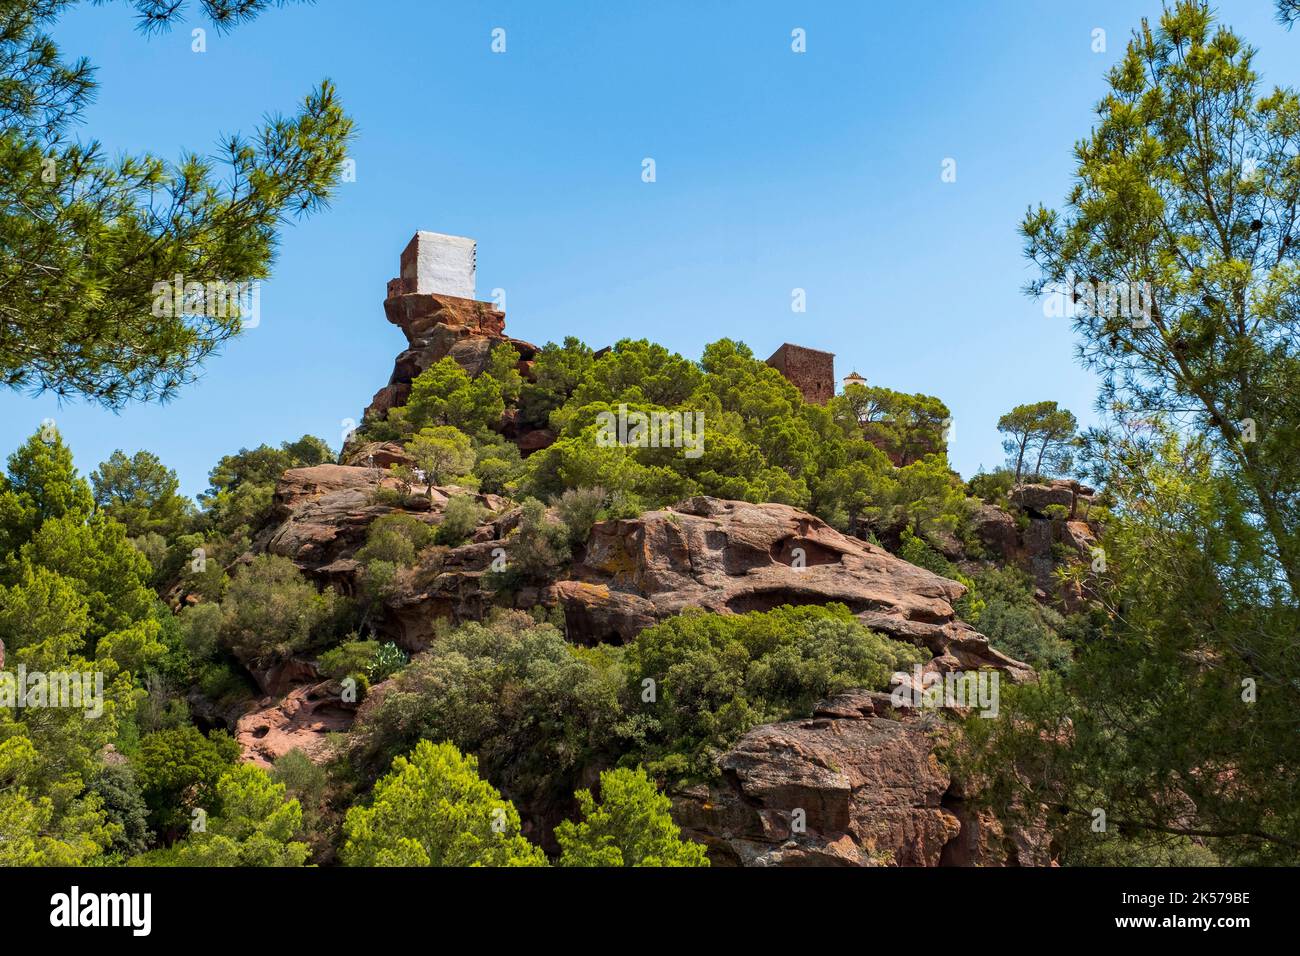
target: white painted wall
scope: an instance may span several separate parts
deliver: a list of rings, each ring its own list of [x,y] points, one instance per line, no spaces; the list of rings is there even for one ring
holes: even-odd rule
[[[415,279],[415,292],[426,294],[441,294],[473,299],[476,293],[476,241],[469,238],[424,231],[418,231],[401,255],[400,276],[404,279]]]

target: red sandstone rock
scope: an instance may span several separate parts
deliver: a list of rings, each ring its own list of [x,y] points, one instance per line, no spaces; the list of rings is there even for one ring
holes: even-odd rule
[[[366,413],[366,418],[383,417],[389,409],[402,405],[409,395],[410,384],[419,374],[449,355],[473,377],[486,368],[491,349],[501,343],[510,343],[520,354],[521,366],[528,370],[538,350],[533,344],[505,336],[505,315],[489,303],[446,295],[402,292],[390,285],[390,295],[383,305],[388,320],[403,330],[409,347],[398,356],[388,384],[377,393]]]
[[[852,690],[818,705],[811,719],[765,725],[748,732],[719,761],[721,779],[674,794],[674,817],[690,837],[706,844],[715,863],[756,866],[791,865],[1047,865],[1047,836],[1040,830],[1010,830],[989,813],[975,809],[934,752],[943,739],[942,723],[931,717],[893,710],[887,695]]]
[[[264,700],[260,708],[241,717],[236,724],[235,738],[244,749],[243,760],[269,768],[276,759],[294,749],[300,749],[313,761],[320,762],[327,756],[328,734],[348,731],[355,717],[355,705],[345,703],[340,699],[333,682],[297,686],[279,701]]]

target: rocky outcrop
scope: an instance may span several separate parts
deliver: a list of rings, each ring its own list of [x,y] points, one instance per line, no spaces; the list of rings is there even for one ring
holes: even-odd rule
[[[788,605],[844,603],[874,630],[926,647],[939,659],[935,669],[997,667],[1016,680],[1032,679],[1032,669],[989,648],[987,639],[956,619],[953,603],[966,592],[963,585],[906,562],[870,543],[841,534],[816,517],[789,506],[696,497],[675,506],[631,519],[598,523],[591,531],[583,557],[574,564],[571,579],[557,582],[551,590],[564,610],[570,638],[586,642],[631,640],[642,629],[689,608],[736,614]]]
[[[325,682],[298,686],[281,699],[265,698],[257,709],[240,717],[235,726],[235,739],[243,746],[245,760],[269,768],[275,760],[294,749],[299,749],[316,762],[327,756],[328,734],[345,732],[350,728],[355,717],[356,705],[341,700],[337,682]]]
[[[1054,573],[1064,559],[1092,560],[1091,550],[1097,545],[1097,526],[1088,518],[1092,510],[1094,490],[1073,480],[1055,480],[1048,484],[1029,483],[1015,486],[1008,495],[1006,508],[984,504],[974,514],[971,527],[976,537],[985,545],[990,555],[1020,567],[1032,576],[1044,601],[1053,596],[1071,606],[1075,596],[1060,592]]]
[[[1068,518],[1073,521],[1078,516],[1081,507],[1085,512],[1091,503],[1094,490],[1073,480],[1059,479],[1046,484],[1029,483],[1015,486],[1009,494],[1011,504],[1039,518],[1048,517],[1048,508],[1055,505],[1067,508]]]
[[[491,351],[498,343],[509,343],[520,353],[520,371],[527,374],[538,350],[533,344],[504,335],[505,315],[489,303],[452,296],[406,292],[398,279],[398,286],[391,285],[383,307],[388,321],[402,329],[409,346],[398,355],[389,383],[376,394],[365,414],[366,419],[382,418],[390,409],[404,404],[409,395],[411,384],[418,375],[445,357],[451,357],[473,377],[486,368]]]
[[[817,705],[811,718],[761,726],[744,735],[720,760],[721,780],[682,789],[673,796],[674,817],[690,837],[707,845],[713,863],[751,866],[828,865],[855,866],[1046,865],[1050,862],[1046,834],[1040,829],[1009,826],[975,804],[934,752],[944,738],[943,724],[932,715],[893,708],[888,695],[852,690]]]
[[[262,531],[254,542],[253,549],[290,558],[300,569],[334,581],[348,578],[357,568],[351,557],[364,542],[369,525],[382,515],[401,510],[432,525],[439,524],[446,503],[452,495],[473,493],[451,486],[414,489],[416,493],[397,503],[403,489],[398,479],[375,468],[327,464],[285,471],[278,484],[273,499],[277,521]],[[508,502],[494,495],[473,495],[492,515],[508,510]],[[393,493],[388,501],[376,493],[383,488]]]
[[[414,468],[416,462],[405,450],[402,445],[395,442],[369,442],[363,445],[349,448],[341,464],[350,466],[374,468],[387,471],[393,466]]]

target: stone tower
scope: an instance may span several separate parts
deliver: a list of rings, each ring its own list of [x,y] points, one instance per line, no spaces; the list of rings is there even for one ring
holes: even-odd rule
[[[476,241],[469,238],[418,230],[401,254],[399,276],[400,292],[389,289],[391,294],[439,294],[474,300],[476,291]]]
[[[785,342],[765,363],[775,368],[799,389],[805,401],[811,404],[826,404],[834,395],[835,388],[834,369],[834,354],[791,344]]]

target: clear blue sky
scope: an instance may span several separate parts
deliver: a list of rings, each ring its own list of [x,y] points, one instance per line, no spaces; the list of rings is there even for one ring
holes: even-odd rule
[[[345,185],[331,209],[285,232],[273,279],[263,287],[261,323],[209,362],[202,380],[168,406],[135,406],[120,413],[0,392],[0,450],[7,454],[48,417],[56,419],[85,473],[116,449],[149,449],[178,471],[187,495],[204,489],[208,470],[224,452],[314,433],[339,446],[342,418],[356,418],[387,377],[405,339],[384,320],[381,302],[401,249],[417,228],[476,237],[479,296],[506,289],[509,333],[540,344],[572,334],[598,347],[624,337],[649,337],[693,358],[717,337],[741,338],[762,358],[786,340],[836,353],[839,378],[855,368],[873,384],[939,395],[955,413],[954,466],[966,476],[1002,460],[995,420],[1014,404],[1052,398],[1090,420],[1096,385],[1074,362],[1069,326],[1020,294],[1029,272],[1015,227],[1029,203],[1059,204],[1070,183],[1072,143],[1087,131],[1105,76],[1141,15],[1158,15],[1160,2],[737,2],[469,2],[320,0],[315,6],[273,10],[225,37],[209,31],[207,53],[191,53],[190,23],[163,36],[141,37],[125,4],[78,8],[53,30],[67,55],[87,55],[99,69],[100,91],[83,132],[114,150],[147,150],[173,160],[185,149],[211,150],[221,133],[251,129],[265,112],[289,111],[317,80],[332,77],[357,125],[357,182]],[[1257,63],[1267,82],[1300,85],[1300,36],[1272,22],[1272,0],[1232,0],[1217,7],[1261,51]],[[807,53],[791,53],[790,34],[798,26],[807,32]],[[791,314],[794,287],[807,290],[807,314]],[[507,53],[491,53],[491,30],[506,29]],[[641,182],[642,158],[656,159],[657,183]],[[941,183],[941,162],[957,160],[957,182]],[[1107,52],[1090,50],[1095,27],[1107,30]]]

